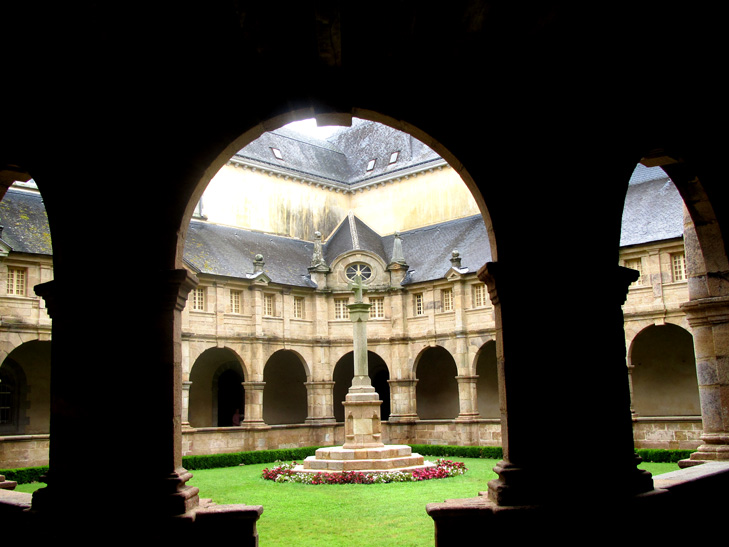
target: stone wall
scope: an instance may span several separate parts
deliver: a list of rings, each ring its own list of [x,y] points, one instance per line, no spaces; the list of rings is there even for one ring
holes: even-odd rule
[[[200,455],[269,449],[315,446],[339,445],[344,443],[344,424],[309,425],[305,424],[275,426],[184,429],[182,437],[183,455]],[[480,446],[501,446],[501,427],[498,419],[482,419],[469,422],[460,422],[453,420],[427,420],[403,423],[383,423],[383,441],[388,444],[418,444]],[[694,449],[700,444],[701,420],[696,418],[635,418],[633,431],[636,448],[680,449]],[[0,468],[30,467],[48,465],[49,435],[27,435],[0,437]]]
[[[7,469],[28,467],[45,466],[49,464],[49,435],[19,435],[13,436],[0,437],[0,468]]]
[[[635,448],[658,449],[671,449],[694,450],[701,444],[702,423],[699,417],[677,417],[672,419],[668,418],[634,418],[633,433]]]

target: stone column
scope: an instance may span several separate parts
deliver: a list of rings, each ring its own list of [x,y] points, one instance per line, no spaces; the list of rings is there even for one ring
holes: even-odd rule
[[[417,379],[391,379],[387,381],[390,386],[391,398],[391,413],[388,421],[393,422],[408,422],[417,420],[416,397],[416,389]]]
[[[54,364],[52,368],[50,473],[47,487],[35,492],[32,505],[34,511],[59,518],[68,511],[75,512],[81,504],[100,519],[135,506],[144,507],[144,515],[150,518],[182,515],[198,507],[198,489],[185,484],[193,476],[182,467],[182,419],[181,315],[188,293],[197,283],[196,278],[185,269],[146,273],[144,283],[134,295],[144,306],[140,308],[119,306],[109,314],[109,322],[90,321],[73,297],[73,291],[58,288],[59,279],[36,287],[36,293],[45,298],[54,321],[53,346]],[[117,405],[123,405],[125,419],[144,426],[135,430],[135,442],[144,447],[145,458],[116,458],[124,443],[110,429],[110,416],[118,411]],[[145,370],[144,381],[138,383],[132,398],[118,377],[119,371],[130,364],[133,355],[138,365]],[[114,348],[105,347],[109,337],[103,335],[124,325],[135,330],[126,343]],[[89,507],[85,492],[79,492],[77,482],[80,476],[96,483],[93,507]],[[88,351],[86,357],[78,352],[78,323],[85,319],[87,323]],[[90,294],[105,294],[112,285],[100,276],[89,281],[87,288]],[[100,368],[95,356],[105,354],[108,362]]]
[[[680,467],[687,467],[708,461],[729,460],[729,291],[728,273],[721,271],[725,264],[715,261],[716,255],[723,256],[723,250],[707,249],[707,256],[715,258],[707,263],[699,241],[696,228],[688,213],[684,210],[684,242],[686,258],[690,301],[682,305],[692,330],[696,361],[703,430],[701,438],[704,443],[686,460],[679,462]],[[704,237],[704,244],[722,245],[720,239]]]
[[[192,383],[191,381],[182,381],[182,415],[181,417],[183,429],[190,428],[189,419],[189,405],[190,391]]]
[[[568,440],[565,454],[573,454],[576,462],[582,454],[597,453],[609,458],[613,466],[610,489],[601,492],[602,500],[627,498],[654,489],[650,474],[637,469],[638,459],[634,453],[625,352],[622,306],[634,271],[623,268],[612,274],[596,267],[593,271],[593,283],[601,289],[591,292],[590,313],[599,316],[600,330],[573,314],[584,307],[584,294],[575,295],[572,272],[546,268],[539,282],[556,296],[553,308],[553,322],[570,326],[569,344],[564,347],[560,358],[574,369],[565,374],[556,361],[545,360],[545,348],[549,347],[552,334],[534,326],[533,301],[522,294],[527,288],[533,286],[533,271],[528,261],[518,267],[505,272],[501,263],[488,263],[479,270],[479,278],[487,284],[495,312],[498,374],[504,459],[493,468],[499,477],[488,484],[488,498],[500,506],[551,505],[557,503],[573,503],[594,489],[594,481],[567,457],[557,469],[544,458],[543,449],[557,442],[560,437]],[[551,416],[560,421],[560,428],[569,423],[569,432],[555,430],[549,420]],[[603,439],[611,439],[607,446]]]
[[[458,384],[459,398],[459,414],[456,420],[461,421],[471,421],[480,417],[477,407],[477,391],[476,387],[478,375],[459,376],[455,376]]]
[[[370,305],[362,302],[362,283],[358,276],[353,284],[355,291],[355,303],[348,305],[354,332],[353,342],[354,350],[354,379],[343,404],[345,408],[345,441],[343,448],[347,449],[384,447],[381,441],[381,420],[380,407],[382,402],[371,383],[368,373],[367,342],[366,326],[369,316]]]
[[[335,418],[333,412],[333,388],[335,383],[332,381],[313,381],[304,383],[307,389],[308,413],[306,420],[307,423],[317,424],[326,423],[335,423]]]
[[[702,417],[703,431],[701,438],[704,444],[698,447],[697,451],[691,454],[690,459],[680,462],[681,468],[713,460],[729,460],[729,382],[729,297],[716,297],[691,301],[681,306],[686,312],[693,334]]]
[[[244,389],[244,417],[242,425],[249,426],[260,426],[265,425],[263,418],[263,393],[265,382],[261,381],[250,381],[246,382],[242,382]]]

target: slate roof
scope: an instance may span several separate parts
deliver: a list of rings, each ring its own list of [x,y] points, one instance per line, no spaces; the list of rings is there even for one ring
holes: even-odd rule
[[[409,268],[408,283],[414,283],[443,278],[452,265],[450,261],[452,250],[458,250],[461,258],[461,268],[467,268],[471,274],[492,259],[486,229],[481,215],[475,215],[466,218],[454,220],[423,228],[401,232],[403,255]],[[387,253],[386,262],[390,263],[394,241],[394,234],[382,238]]]
[[[0,239],[10,246],[14,252],[44,255],[52,255],[52,244],[47,214],[40,194],[10,188],[0,203],[0,225],[3,229]]]
[[[193,220],[189,228],[185,247],[184,260],[196,272],[246,279],[254,272],[253,259],[259,252],[264,258],[264,272],[274,283],[294,286],[309,287],[313,286],[308,274],[313,252],[312,242]],[[476,215],[401,233],[403,253],[410,270],[405,283],[413,283],[442,278],[451,266],[451,251],[457,248],[462,259],[461,267],[473,273],[491,258],[485,227],[480,215]],[[683,202],[675,187],[660,168],[649,169],[639,166],[628,188],[622,225],[621,247],[683,237]],[[44,205],[39,194],[10,188],[0,203],[0,223],[4,228],[1,239],[16,252],[46,255],[52,255],[51,239]],[[380,255],[387,264],[391,261],[394,235],[380,236],[355,216],[353,220],[360,248]],[[346,217],[323,246],[325,261],[330,264],[340,255],[354,248],[350,219]]]
[[[360,219],[355,216],[351,219],[348,217],[344,219],[327,240],[323,246],[323,254],[325,260],[329,266],[337,257],[346,252],[356,249],[365,250],[373,253],[388,261],[383,244],[383,238],[368,226]],[[356,241],[357,245],[355,248],[355,239],[352,232],[352,221],[354,224],[354,230],[356,234]]]
[[[253,259],[258,254],[262,254],[264,258],[263,272],[275,283],[294,286],[312,286],[308,276],[308,270],[313,252],[313,243],[294,239],[193,220],[189,226],[184,253],[184,260],[197,272],[244,279],[254,272]]]
[[[427,146],[410,135],[381,124],[354,118],[352,127],[334,134],[326,140],[318,139],[285,127],[265,134],[238,152],[234,157],[250,160],[267,166],[285,169],[303,176],[307,175],[348,186],[388,174],[395,176],[400,172],[414,167],[442,163],[442,158]],[[399,152],[397,161],[391,164],[390,157],[393,152]],[[376,163],[371,171],[367,171],[367,164],[374,159]],[[273,147],[281,152],[282,159],[275,158]]]
[[[683,202],[676,188],[661,168],[649,168],[639,165],[634,172],[628,188],[622,220],[620,246],[627,246],[683,237]]]

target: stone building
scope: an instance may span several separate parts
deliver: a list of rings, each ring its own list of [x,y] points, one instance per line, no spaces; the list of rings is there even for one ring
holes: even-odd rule
[[[380,124],[358,120],[325,141],[285,128],[265,134],[233,156],[209,184],[188,229],[184,262],[199,281],[182,313],[182,390],[183,455],[343,443],[343,401],[353,375],[352,330],[347,307],[353,300],[349,284],[356,273],[363,275],[371,308],[369,326],[370,375],[383,403],[384,434],[390,443],[501,445],[493,305],[476,270],[491,259],[483,218],[461,178],[441,157],[411,136]],[[674,185],[662,169],[636,166],[626,198],[621,239],[621,264],[641,273],[630,289],[624,309],[636,447],[695,448],[700,444],[701,417],[690,327],[680,305],[688,299],[683,241],[683,205]],[[38,353],[50,336],[50,323],[42,301],[27,289],[52,277],[48,222],[40,197],[28,183],[18,183],[0,205],[7,283],[0,330],[7,358],[1,368],[9,410],[2,426],[13,436],[3,438],[3,467],[47,464],[49,350]],[[17,275],[27,276],[27,287],[14,288]],[[241,426],[232,427],[234,413]]]
[[[210,2],[187,5],[143,4],[49,5],[9,1],[0,8],[6,45],[3,123],[0,138],[0,185],[33,178],[42,194],[53,242],[53,280],[34,286],[53,321],[48,485],[31,496],[1,500],[3,538],[32,530],[58,541],[101,529],[121,540],[139,539],[140,531],[170,540],[191,539],[196,531],[254,545],[261,510],[253,491],[246,505],[203,506],[183,464],[183,310],[198,281],[183,259],[189,227],[200,197],[216,173],[239,151],[265,133],[306,118],[347,126],[353,117],[379,122],[414,136],[447,161],[472,194],[485,225],[491,260],[475,274],[486,284],[493,308],[503,456],[485,495],[427,506],[439,547],[471,541],[586,541],[694,541],[698,534],[721,538],[729,456],[727,256],[726,122],[724,19],[716,4],[497,3],[471,0],[434,5],[422,2]],[[702,421],[701,444],[671,484],[660,483],[636,466],[623,304],[636,270],[619,266],[621,223],[630,178],[637,164],[662,168],[677,187],[691,222],[684,224],[688,301],[682,304],[693,338]],[[642,297],[658,300],[653,275],[666,275],[660,255],[640,261],[652,283]],[[585,463],[597,454],[611,466],[596,477]],[[641,361],[631,360],[634,394],[639,390]],[[80,477],[93,482],[94,490],[79,488]]]

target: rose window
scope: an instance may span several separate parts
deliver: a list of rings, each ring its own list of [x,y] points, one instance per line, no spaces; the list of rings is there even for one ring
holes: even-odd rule
[[[372,274],[372,270],[368,265],[361,263],[356,263],[347,267],[346,272],[346,276],[351,282],[355,277],[358,273],[363,281],[367,281],[371,278]]]

